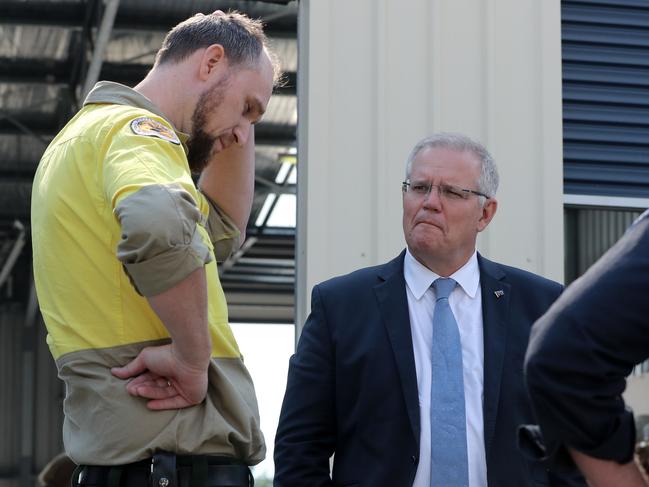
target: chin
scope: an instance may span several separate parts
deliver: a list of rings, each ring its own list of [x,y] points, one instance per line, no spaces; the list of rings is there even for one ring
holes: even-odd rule
[[[420,254],[427,254],[434,253],[435,249],[439,249],[441,244],[439,240],[439,236],[435,236],[425,235],[420,234],[418,235],[411,235],[409,239],[407,239],[407,243],[412,253],[416,252]]]
[[[425,244],[425,243],[433,241],[437,241],[443,238],[443,233],[440,228],[432,225],[426,224],[420,224],[411,229],[410,236],[411,240]]]

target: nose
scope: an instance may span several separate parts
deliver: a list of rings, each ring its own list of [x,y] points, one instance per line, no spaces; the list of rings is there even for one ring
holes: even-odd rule
[[[433,185],[430,190],[426,196],[424,196],[423,205],[424,208],[437,211],[441,210],[441,198],[440,193],[439,186]]]
[[[251,123],[247,119],[238,124],[233,131],[233,133],[235,138],[235,142],[240,146],[244,146],[246,143],[250,134]]]

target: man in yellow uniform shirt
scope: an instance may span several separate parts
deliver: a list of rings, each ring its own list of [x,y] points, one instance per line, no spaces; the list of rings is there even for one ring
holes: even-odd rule
[[[81,467],[75,475],[75,485],[156,485],[167,487],[197,482],[208,487],[249,485],[249,466],[263,460],[265,451],[254,388],[228,324],[227,307],[215,264],[239,245],[248,221],[254,187],[254,125],[263,115],[279,72],[260,23],[240,14],[217,12],[210,15],[199,14],[177,25],[166,37],[149,75],[133,89],[114,83],[100,81],[90,93],[80,111],[57,136],[44,153],[35,177],[32,199],[32,229],[35,280],[41,311],[48,329],[48,343],[65,386],[63,438],[67,454]],[[197,190],[190,173],[202,173]]]

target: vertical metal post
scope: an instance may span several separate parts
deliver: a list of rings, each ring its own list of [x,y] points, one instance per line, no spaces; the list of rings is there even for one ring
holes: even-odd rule
[[[119,6],[120,0],[105,0],[106,5],[99,30],[97,36],[91,62],[86,76],[81,94],[80,102],[82,102],[97,81],[99,77],[104,58],[105,49],[109,41],[117,11]]]
[[[298,5],[298,58],[297,93],[298,115],[297,138],[298,163],[297,184],[296,192],[297,196],[296,237],[295,247],[296,269],[295,302],[295,334],[296,344],[307,316],[308,312],[307,265],[308,259],[306,253],[308,189],[308,135],[307,116],[308,104],[309,40],[310,0],[301,0]]]
[[[23,225],[19,220],[15,220],[14,227],[20,231],[13,246],[0,272],[0,288],[9,276],[17,260],[18,259],[25,244],[25,234],[26,232]]]

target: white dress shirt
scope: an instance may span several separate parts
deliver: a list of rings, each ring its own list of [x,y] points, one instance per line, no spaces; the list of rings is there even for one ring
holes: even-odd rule
[[[480,276],[476,252],[466,264],[451,276],[458,284],[449,297],[449,303],[458,324],[462,348],[463,372],[465,399],[469,483],[470,487],[487,487],[486,458],[484,444],[483,401],[483,379],[484,349]],[[431,451],[430,413],[432,362],[431,354],[432,346],[432,327],[435,304],[435,293],[431,285],[439,276],[417,261],[407,249],[404,262],[404,274],[406,285],[419,397],[421,430],[419,463],[413,487],[430,487]]]

